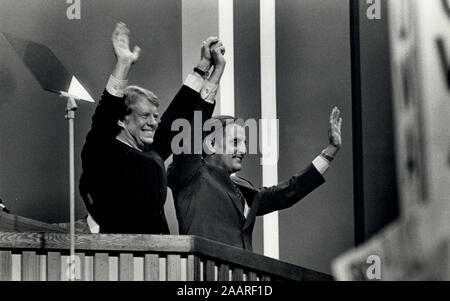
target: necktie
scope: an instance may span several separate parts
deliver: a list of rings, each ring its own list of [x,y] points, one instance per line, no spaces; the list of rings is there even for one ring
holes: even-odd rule
[[[232,182],[234,190],[235,190],[238,195],[240,201],[241,207],[241,211],[244,215],[244,210],[246,202],[245,198],[241,191],[237,186],[237,185]]]

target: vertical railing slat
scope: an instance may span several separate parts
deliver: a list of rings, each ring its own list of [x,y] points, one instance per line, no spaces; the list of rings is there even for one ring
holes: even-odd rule
[[[163,256],[159,257],[159,281],[167,281],[167,258],[166,256]]]
[[[39,272],[38,257],[34,251],[24,251],[22,254],[22,280],[25,281],[38,281],[39,279]]]
[[[187,264],[187,281],[200,281],[201,274],[200,269],[200,260],[198,256],[190,255],[188,255]]]
[[[22,253],[16,254],[12,253],[11,260],[12,258],[12,281],[21,281],[22,279]]]
[[[12,253],[9,251],[0,251],[0,281],[11,281],[12,279]]]
[[[261,277],[261,281],[271,281],[271,277],[267,275],[262,275]]]
[[[40,281],[48,281],[47,276],[47,254],[43,255],[38,255],[39,269],[39,277]]]
[[[257,274],[254,272],[249,272],[248,275],[248,281],[257,281]]]
[[[47,281],[61,281],[61,254],[58,252],[49,252],[47,255]]]
[[[203,272],[204,277],[204,281],[214,281],[215,279],[215,271],[214,267],[215,267],[214,261],[210,260],[206,260],[203,267],[204,269],[204,274]]]
[[[166,279],[169,281],[180,281],[181,279],[181,256],[179,255],[167,255],[167,261],[166,265],[167,267],[166,272],[167,270],[167,275]]]
[[[85,254],[83,253],[77,253],[75,254],[79,261],[79,266],[77,266],[78,271],[76,271],[77,276],[79,276],[79,278],[77,278],[77,281],[86,281],[86,265]]]
[[[133,254],[120,254],[119,259],[119,280],[122,281],[133,281],[134,279],[134,263]]]
[[[133,281],[143,281],[144,279],[144,257],[137,256],[133,258],[134,266],[134,270]]]
[[[147,281],[156,281],[160,280],[159,277],[159,255],[157,254],[146,254],[144,258],[144,280]]]
[[[94,257],[89,255],[86,255],[85,253],[85,270],[84,277],[85,281],[93,281],[94,279]]]
[[[235,281],[241,281],[245,280],[243,278],[243,269],[239,268],[234,268],[232,274],[232,280]]]
[[[109,281],[109,257],[108,253],[96,253],[94,257],[94,280],[97,281]]]
[[[109,281],[119,281],[119,256],[109,256]]]
[[[219,265],[218,276],[218,280],[221,281],[230,281],[229,274],[229,270],[230,270],[228,265],[223,263]]]

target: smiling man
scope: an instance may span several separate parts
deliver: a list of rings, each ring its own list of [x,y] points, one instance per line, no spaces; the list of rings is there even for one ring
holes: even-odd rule
[[[334,108],[330,114],[328,135],[329,145],[304,170],[293,176],[288,180],[271,187],[256,188],[248,181],[233,174],[242,169],[242,163],[247,152],[247,142],[245,130],[239,119],[229,116],[218,116],[208,120],[210,116],[209,111],[202,109],[202,119],[212,123],[204,127],[214,129],[205,133],[204,145],[205,154],[201,155],[183,153],[179,155],[174,155],[174,160],[168,171],[169,186],[173,192],[180,234],[197,235],[240,248],[252,251],[252,235],[256,217],[275,211],[291,207],[315,189],[325,182],[323,176],[341,147],[341,133],[342,119],[338,108]]]
[[[124,91],[125,96],[124,103],[125,111],[118,121],[118,126],[121,128],[119,133],[116,138],[120,141],[138,150],[146,150],[153,144],[155,132],[158,127],[158,121],[159,115],[158,110],[159,102],[157,97],[151,91],[135,86],[129,86]]]
[[[187,79],[159,121],[158,105],[159,101],[155,94],[148,90],[137,86],[127,86],[127,78],[131,67],[138,59],[141,50],[136,46],[132,52],[129,47],[129,31],[125,24],[118,23],[112,39],[117,61],[116,65],[93,117],[91,129],[87,136],[81,155],[83,172],[80,181],[80,192],[89,213],[88,223],[92,233],[116,233],[168,234],[169,230],[164,211],[167,189],[167,179],[164,162],[171,154],[171,141],[174,134],[170,129],[173,121],[177,119],[191,119],[198,104],[214,108],[214,99],[223,69],[213,63],[213,59],[215,53],[224,51],[222,44],[217,38],[210,37],[203,44],[199,63]],[[211,65],[216,66],[209,79],[205,80],[202,76],[210,69]]]

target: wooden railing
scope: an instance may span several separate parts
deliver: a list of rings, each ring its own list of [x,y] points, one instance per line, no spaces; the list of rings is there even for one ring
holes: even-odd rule
[[[257,281],[280,280],[332,280],[330,276],[317,272],[202,238],[193,236],[133,235],[101,234],[76,234],[76,279],[88,281],[122,280],[170,281],[174,280],[187,281]],[[42,280],[53,281],[68,280],[69,235],[65,233],[49,232],[0,232],[0,280]]]
[[[40,232],[67,232],[66,230],[58,226],[42,222],[37,220],[31,219],[16,215],[10,214],[0,211],[0,231],[26,232],[33,232],[31,231]]]

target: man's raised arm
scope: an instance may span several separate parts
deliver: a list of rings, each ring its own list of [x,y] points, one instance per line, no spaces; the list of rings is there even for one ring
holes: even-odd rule
[[[189,119],[191,132],[190,133],[190,138],[191,138],[189,151],[188,153],[184,152],[180,154],[174,154],[173,162],[170,166],[168,170],[169,187],[173,188],[182,186],[187,184],[192,177],[196,174],[201,165],[202,156],[203,155],[195,152],[196,149],[202,149],[203,138],[200,142],[200,145],[196,145],[194,120],[193,116]],[[211,118],[214,108],[214,98],[210,96],[215,96],[217,90],[226,65],[226,61],[224,57],[225,52],[225,48],[220,42],[211,49],[212,60],[214,67],[214,71],[205,83],[203,88],[200,93],[202,100],[196,103],[195,111],[201,113],[201,119],[203,123]],[[203,124],[201,124],[199,128],[203,128]],[[210,94],[212,90],[214,94]],[[187,137],[183,137],[185,140]]]
[[[325,182],[323,176],[329,168],[331,163],[334,159],[342,145],[341,133],[342,121],[339,108],[335,107],[330,114],[328,134],[329,144],[312,162],[306,169],[295,175],[287,181],[282,182],[275,186],[268,188],[264,188],[260,191],[261,203],[257,215],[263,215],[277,210],[281,210],[292,206]]]
[[[140,52],[140,48],[136,45],[132,52],[129,47],[129,35],[130,31],[124,23],[117,23],[112,36],[112,43],[117,61],[115,66],[106,86],[106,88],[99,102],[92,120],[92,127],[87,139],[88,141],[91,136],[95,136],[95,139],[109,138],[115,138],[119,130],[117,123],[123,108],[123,103],[124,91],[128,82],[128,75],[132,65],[138,60]]]
[[[93,202],[88,196],[91,181],[89,178],[98,159],[98,156],[103,156],[104,147],[114,140],[120,129],[117,124],[123,109],[123,102],[124,90],[127,85],[128,74],[132,65],[139,59],[140,47],[135,47],[133,53],[129,48],[129,30],[124,23],[117,23],[112,36],[112,43],[117,61],[114,69],[92,118],[91,128],[88,134],[81,154],[83,170],[79,185],[80,192],[88,210],[92,206]]]
[[[215,104],[215,97],[217,92],[219,81],[224,69],[224,65],[213,61],[214,51],[223,48],[221,41],[216,37],[210,37],[202,43],[200,59],[196,66],[186,79],[183,85],[162,116],[161,121],[155,134],[153,146],[164,161],[172,154],[171,145],[173,137],[177,135],[177,132],[171,130],[174,120],[193,120],[194,112],[202,110],[198,106],[213,108]],[[212,66],[214,66],[214,71],[208,80],[209,72]]]

